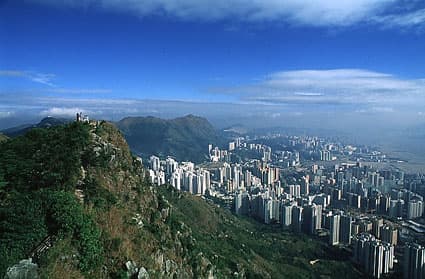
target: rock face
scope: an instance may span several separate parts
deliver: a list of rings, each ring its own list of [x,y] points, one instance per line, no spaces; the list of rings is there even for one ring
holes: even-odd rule
[[[139,269],[138,276],[137,278],[140,279],[149,279],[149,275],[147,271],[144,267],[142,267]]]
[[[4,278],[7,279],[35,279],[39,278],[38,271],[38,265],[34,263],[33,264],[31,259],[23,259],[25,260],[21,260],[18,264],[16,264],[8,269],[6,274]]]
[[[125,265],[127,269],[127,276],[130,278],[134,276],[134,275],[138,273],[138,269],[135,262],[133,261],[127,261]]]

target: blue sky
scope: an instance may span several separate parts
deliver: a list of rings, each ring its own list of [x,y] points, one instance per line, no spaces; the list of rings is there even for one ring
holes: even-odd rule
[[[290,114],[298,116],[307,112],[340,111],[353,113],[410,113],[415,120],[424,118],[425,90],[425,1],[367,0],[317,0],[313,6],[310,1],[240,0],[125,1],[103,0],[76,1],[32,0],[5,0],[0,5],[0,128],[21,121],[26,117],[70,116],[78,109],[99,117],[109,117],[112,111],[116,116],[156,114],[163,115],[194,113],[209,115],[198,107],[198,103],[218,103],[212,110],[224,113],[222,104],[244,108],[237,112],[255,111],[275,117]],[[175,100],[174,106],[166,105]]]

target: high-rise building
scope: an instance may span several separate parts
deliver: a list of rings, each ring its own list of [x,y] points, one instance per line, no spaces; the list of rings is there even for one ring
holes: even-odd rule
[[[299,206],[294,206],[292,209],[292,225],[293,229],[295,232],[299,232],[301,231],[302,219],[302,214],[303,208]]]
[[[381,240],[385,242],[389,243],[395,246],[397,245],[397,239],[398,233],[397,229],[390,225],[386,224],[381,229]]]
[[[366,263],[365,270],[366,270],[368,274],[372,275],[372,277],[376,278],[380,278],[383,271],[383,263],[384,249],[382,245],[377,241],[371,241],[366,243]]]
[[[335,205],[338,201],[340,201],[342,197],[342,190],[340,189],[333,189],[332,192],[332,201]]]
[[[235,207],[235,213],[239,215],[247,215],[249,212],[249,194],[245,191],[235,192],[235,197],[234,201]]]
[[[386,195],[384,195],[380,197],[380,204],[379,211],[377,211],[381,214],[387,214],[389,213],[390,203],[390,196]]]
[[[330,245],[336,245],[339,243],[340,225],[340,215],[333,215],[331,216],[330,217],[330,230],[329,241]]]
[[[409,201],[408,204],[407,217],[408,219],[412,219],[420,217],[423,215],[424,208],[423,203],[423,201],[416,197],[415,197]]]
[[[150,162],[151,168],[153,171],[159,171],[160,169],[160,159],[157,157],[152,155],[150,158]]]
[[[347,215],[343,215],[341,216],[340,225],[340,232],[339,239],[341,243],[347,244],[351,244],[352,225],[353,219],[351,216]]]
[[[166,160],[166,167],[165,169],[166,179],[170,179],[171,175],[175,172],[178,166],[178,164],[173,158],[169,157]]]
[[[385,242],[381,242],[384,247],[384,258],[383,273],[389,273],[390,270],[393,269],[394,265],[394,246],[390,244]]]
[[[360,195],[353,193],[348,193],[348,203],[351,207],[358,208],[358,210],[361,206],[361,199]]]
[[[391,217],[398,218],[403,216],[403,214],[404,200],[400,199],[396,200],[390,200],[389,214]]]
[[[381,229],[384,224],[382,218],[377,217],[372,220],[372,232],[375,237],[380,239],[381,237]]]
[[[267,224],[273,222],[279,222],[280,220],[280,203],[279,201],[275,199],[270,198],[266,201],[264,215],[264,222]]]
[[[354,248],[354,253],[353,260],[357,263],[363,268],[365,272],[375,278],[381,278],[383,274],[387,273],[393,268],[394,258],[394,246],[388,243],[382,242],[376,239],[372,234],[366,233],[361,233],[353,238]]]
[[[302,195],[308,195],[310,191],[309,188],[309,177],[307,174],[307,176],[302,178],[301,181],[300,187],[300,191]]]
[[[176,170],[176,171],[172,173],[172,175],[170,179],[170,184],[175,188],[178,190],[181,190],[182,171],[183,170]]]
[[[405,246],[404,252],[403,269],[403,279],[421,279],[425,278],[425,248],[418,244],[414,243],[410,243]]]
[[[315,234],[316,230],[317,230],[321,228],[321,223],[322,207],[323,206],[314,204],[304,208],[302,213],[303,215],[303,221],[302,226],[303,232],[307,233],[308,234]]]
[[[282,226],[286,228],[290,226],[291,226],[292,222],[292,211],[293,205],[283,205],[282,208],[282,213],[281,222]]]
[[[330,151],[326,150],[321,150],[320,153],[320,160],[323,161],[331,161],[331,156]]]

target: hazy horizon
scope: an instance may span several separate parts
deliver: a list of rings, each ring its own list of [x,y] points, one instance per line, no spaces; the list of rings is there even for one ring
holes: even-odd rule
[[[245,3],[238,1],[181,1],[174,3],[163,1],[77,1],[3,1],[0,5],[0,35],[3,41],[0,45],[0,129],[37,122],[44,117],[73,117],[78,110],[94,118],[115,121],[127,116],[150,116],[170,118],[191,114],[207,117],[217,128],[240,124],[255,128],[282,127],[310,131],[325,131],[338,135],[347,135],[355,140],[379,144],[391,142],[405,142],[406,136],[422,136],[421,127],[425,127],[425,83],[423,46],[425,42],[425,4],[415,0],[408,5],[401,1],[320,1],[320,5],[309,5],[307,1],[253,1]]]

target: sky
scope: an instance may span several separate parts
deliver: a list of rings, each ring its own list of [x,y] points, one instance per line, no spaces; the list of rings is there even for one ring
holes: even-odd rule
[[[41,119],[46,116],[73,117],[78,110],[98,119],[118,120],[126,116],[150,115],[162,117],[173,117],[191,113],[207,117],[218,127],[239,123],[261,126],[276,126],[281,125],[307,127],[325,126],[330,128],[391,127],[404,128],[425,122],[425,2],[414,0],[286,0],[181,0],[177,1],[157,0],[90,0],[84,1],[60,0],[2,0],[0,4],[0,129]]]

